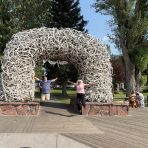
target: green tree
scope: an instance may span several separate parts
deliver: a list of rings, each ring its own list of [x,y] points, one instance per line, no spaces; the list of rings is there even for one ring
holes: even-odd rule
[[[42,66],[36,66],[35,69],[35,76],[39,78],[42,78],[43,73],[41,69],[42,69]]]
[[[147,76],[146,75],[142,75],[140,81],[140,85],[142,86],[146,85],[147,81]]]
[[[111,61],[113,69],[113,90],[117,89],[116,90],[117,93],[119,91],[119,87],[116,86],[119,86],[119,83],[124,83],[125,81],[125,68],[123,60],[123,56],[121,55],[112,55],[111,57]]]
[[[94,6],[97,12],[100,12],[106,15],[111,15],[112,17],[112,27],[113,33],[114,33],[112,38],[116,44],[118,48],[122,50],[125,66],[126,75],[126,79],[127,95],[129,94],[131,90],[135,90],[136,85],[135,78],[135,64],[131,57],[134,56],[134,51],[139,48],[140,52],[141,51],[139,47],[140,47],[144,44],[147,44],[146,41],[148,25],[148,18],[147,14],[148,8],[147,0],[96,0],[96,2]]]
[[[0,0],[0,52],[2,52],[2,51],[5,47],[5,45],[9,39],[12,34],[11,21],[11,12],[10,12],[12,4],[11,1],[4,0]]]
[[[147,69],[148,63],[148,47],[141,47],[143,46],[139,47],[139,48],[134,50],[133,55],[135,56],[131,56],[132,61],[134,61],[135,65],[135,74],[136,86],[136,90],[139,91],[140,89],[140,82],[141,78],[142,74],[141,76],[142,72],[143,72]]]
[[[49,14],[50,8],[50,4],[51,4],[50,0],[13,0],[13,15],[15,20],[16,18],[16,27],[20,30],[29,29],[39,27],[46,26],[48,21],[50,20],[48,16]]]
[[[76,81],[78,76],[78,72],[76,68],[75,69],[74,65],[70,64],[66,64],[62,65],[59,64],[51,65],[47,60],[44,65],[44,69],[45,68],[47,73],[47,77],[48,79],[52,79],[56,77],[58,77],[58,85],[59,83],[62,87],[62,95],[67,95],[66,91],[67,79],[70,79],[75,82]]]
[[[111,50],[110,45],[106,44],[107,52],[108,50],[109,55],[111,55]]]
[[[87,20],[86,22],[83,17],[80,13],[81,10],[79,4],[79,0],[53,0],[51,6],[51,10],[49,14],[49,17],[51,20],[48,25],[48,27],[65,28],[72,28],[77,30],[86,32],[88,30],[85,30],[85,25],[87,24]],[[77,73],[77,72],[73,67],[72,65],[63,65],[58,68],[57,72],[60,77],[60,80],[62,84],[62,94],[64,95],[68,94],[66,92],[66,87],[67,79],[72,79],[73,75],[72,72]],[[77,74],[75,74],[75,77],[77,77]],[[72,73],[70,74],[69,74],[70,72]]]
[[[48,22],[49,21],[50,21],[49,15],[50,7],[50,0],[0,0],[0,51],[3,51],[7,42],[9,41],[11,36],[15,33],[22,30],[34,28],[36,27],[47,26]]]
[[[51,19],[50,24],[49,22],[48,27],[65,28],[71,28],[76,29],[80,31],[85,31],[85,28],[84,28],[87,23],[87,21],[85,21],[83,17],[80,13],[81,10],[79,6],[79,0],[53,0],[51,6],[51,8],[49,16]]]

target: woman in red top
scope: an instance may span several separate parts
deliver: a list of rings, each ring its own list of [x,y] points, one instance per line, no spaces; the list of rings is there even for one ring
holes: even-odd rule
[[[74,83],[70,81],[67,81],[70,83],[76,86],[77,97],[76,98],[76,104],[79,111],[81,112],[82,106],[84,106],[84,108],[86,103],[85,96],[85,89],[84,91],[85,86],[90,86],[94,85],[94,83],[90,83],[86,84],[82,82],[84,81],[80,80],[76,80],[78,81],[75,83]]]

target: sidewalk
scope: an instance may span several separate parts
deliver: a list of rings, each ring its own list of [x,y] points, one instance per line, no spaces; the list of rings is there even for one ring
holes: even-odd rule
[[[59,134],[38,134],[40,133],[32,134],[25,134],[13,133],[13,134],[8,133],[6,134],[0,134],[0,148],[91,148],[91,147],[64,136]]]
[[[0,116],[0,133],[103,133],[97,128],[89,121],[83,116],[78,114],[79,113],[73,112],[70,108],[70,106],[66,104],[62,104],[55,101],[51,101],[49,102],[45,102],[44,101],[43,106],[40,107],[40,114],[37,116]]]
[[[40,114],[37,116],[0,116],[0,148],[77,148],[90,148],[90,147],[86,145],[71,139],[72,138],[65,137],[62,133],[68,134],[72,133],[79,134],[79,133],[84,134],[100,134],[104,133],[97,128],[89,121],[83,116],[78,114],[78,113],[71,110],[69,105],[59,103],[55,101],[51,101],[49,102],[44,102],[40,108]]]

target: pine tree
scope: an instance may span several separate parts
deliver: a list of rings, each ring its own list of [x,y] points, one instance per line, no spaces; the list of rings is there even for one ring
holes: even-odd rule
[[[87,23],[87,21],[85,21],[83,17],[80,13],[81,10],[79,6],[79,0],[53,0],[51,6],[50,14],[49,16],[51,20],[49,24],[48,23],[48,27],[65,28],[71,28],[76,29],[80,31],[85,31],[85,28],[84,28]]]

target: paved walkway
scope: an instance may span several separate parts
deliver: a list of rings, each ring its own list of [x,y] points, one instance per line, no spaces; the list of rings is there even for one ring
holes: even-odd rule
[[[48,103],[43,103],[39,116],[18,116],[20,117],[12,116],[0,116],[0,147],[10,141],[17,139],[19,141],[23,141],[22,136],[27,140],[26,136],[30,139],[26,142],[30,142],[30,148],[38,148],[32,145],[43,142],[46,145],[50,145],[51,138],[48,136],[52,134],[57,136],[58,133],[82,144],[85,144],[81,147],[86,148],[90,147],[93,148],[148,148],[148,108],[130,109],[128,116],[119,116],[87,117],[82,116],[77,113],[72,111],[68,105],[61,104],[57,102],[53,101]],[[69,141],[69,145],[66,147],[66,142],[63,148],[73,148]],[[43,146],[43,147],[39,144],[40,148],[47,148],[47,146]],[[1,147],[4,148],[13,148],[12,145],[9,147]],[[75,147],[82,148],[77,146],[74,144]],[[59,147],[56,144],[55,148]],[[15,148],[21,148],[19,147],[14,147]],[[54,147],[49,147],[50,148],[54,148]],[[6,141],[6,137],[8,137]]]
[[[114,116],[106,117],[108,116],[98,117],[88,117],[87,119],[103,132],[105,133],[103,134],[64,134],[64,135],[83,143],[87,144],[93,148],[148,148],[148,108],[146,107],[147,108],[130,109],[129,114],[128,116]]]
[[[0,133],[52,133],[50,132],[55,133],[103,133],[89,121],[84,117],[80,115],[76,112],[74,112],[71,110],[69,105],[59,103],[55,101],[51,101],[49,102],[44,102],[40,108],[40,114],[37,116],[0,116]]]

